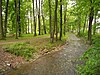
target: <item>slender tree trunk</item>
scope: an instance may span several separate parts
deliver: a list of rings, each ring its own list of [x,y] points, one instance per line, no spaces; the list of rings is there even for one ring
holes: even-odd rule
[[[58,38],[58,34],[57,25],[57,10],[58,4],[58,0],[55,0],[55,10],[54,15],[55,13],[54,18],[54,23],[53,36],[53,42],[54,40],[55,28],[56,30],[56,42]]]
[[[28,20],[28,35],[30,33],[29,30],[30,30],[29,27],[29,17]]]
[[[89,22],[88,35],[88,40],[90,43],[91,45],[92,43],[92,24],[94,13],[94,7],[92,6],[90,10],[89,18]],[[91,3],[92,5],[92,0]]]
[[[96,20],[97,12],[95,12],[94,22],[93,31],[93,35],[95,35],[96,31]]]
[[[46,31],[45,20],[43,15],[42,14],[43,24],[43,28],[44,34],[48,33]]]
[[[4,31],[4,37],[6,37],[7,29],[7,24],[8,12],[8,8],[9,0],[7,0],[6,7],[5,17],[4,28],[5,28]]]
[[[60,41],[62,37],[62,0],[60,0]]]
[[[56,8],[55,15],[56,13],[55,17],[55,21],[56,31],[56,42],[58,39],[58,25],[57,20],[58,22],[57,17],[57,12],[58,4],[58,0],[54,0],[56,1]]]
[[[36,31],[37,26],[36,28],[37,25],[37,13],[35,18],[34,6],[34,0],[33,1],[33,10],[34,22],[34,36],[37,36]],[[36,1],[36,10],[37,8],[37,0]]]
[[[31,17],[31,35],[33,32],[33,22]],[[32,11],[30,11],[30,18],[32,15]]]
[[[38,17],[38,25],[39,31],[39,35],[41,35],[41,28],[40,17],[40,0],[39,1],[39,6]]]
[[[12,33],[14,30],[14,21],[12,19]]]
[[[34,20],[33,18],[34,22],[34,36],[38,35],[36,33],[36,22],[34,9],[34,0],[33,1],[33,14]]]
[[[51,19],[51,2],[52,1],[48,0],[49,6],[49,21],[50,29],[50,33],[51,43],[52,41],[52,30]]]
[[[64,35],[66,35],[66,13],[67,9],[67,5],[66,3],[64,14]]]
[[[78,35],[80,36],[81,24],[81,16],[77,17],[79,18],[78,29]]]
[[[43,3],[43,0],[41,0],[41,9],[43,22],[43,30],[45,35],[47,33],[46,30],[45,20],[42,7]]]
[[[18,2],[19,1],[15,0],[15,7],[16,19],[16,39],[18,39]]]
[[[1,39],[4,39],[4,34],[3,29],[2,16],[2,0],[0,0],[0,27]]]
[[[83,35],[85,30],[87,18],[87,14],[86,13],[85,20],[83,28]]]
[[[19,32],[19,38],[21,35],[21,29],[20,18],[20,0],[18,0],[18,20]]]
[[[27,21],[25,24],[25,29],[26,35],[28,30],[27,27]]]

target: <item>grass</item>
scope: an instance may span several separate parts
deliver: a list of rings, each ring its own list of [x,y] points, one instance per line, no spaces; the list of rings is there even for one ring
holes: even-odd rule
[[[78,66],[78,71],[80,75],[100,75],[100,34],[96,34],[98,35],[93,36],[92,41],[93,39],[93,44],[92,45],[84,54],[80,59],[85,62],[84,63],[84,64]]]
[[[46,37],[50,35],[48,34],[35,36],[32,34],[24,34],[20,37],[17,38],[19,39],[15,39],[15,36],[13,36],[7,35],[7,38],[3,40],[0,40],[0,42],[4,42],[15,41],[19,40],[30,39],[37,38]]]
[[[3,46],[3,49],[7,52],[8,52],[17,56],[21,56],[28,60],[28,59],[32,57],[33,53],[37,52],[36,51],[34,48],[27,43],[14,43],[16,44],[12,44]]]
[[[23,41],[25,42],[21,42],[19,41],[18,43],[14,42],[14,43],[8,45],[7,43],[7,45],[3,45],[3,49],[7,52],[8,52],[17,56],[21,56],[25,58],[25,59],[29,59],[33,57],[33,54],[39,52],[37,53],[42,52],[43,52],[43,54],[51,51],[58,47],[59,47],[65,44],[66,42],[66,38],[67,40],[68,36],[63,36],[62,41],[57,40],[59,41],[54,41],[54,43],[52,43],[51,44],[50,39],[47,33],[47,35],[42,35],[34,37],[30,34],[28,35],[22,35],[24,36],[17,40],[25,40]],[[12,41],[15,39],[11,40],[13,39],[8,39],[8,41]]]

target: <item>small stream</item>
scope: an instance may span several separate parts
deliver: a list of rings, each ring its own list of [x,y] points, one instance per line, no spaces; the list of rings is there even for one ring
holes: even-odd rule
[[[76,61],[83,53],[86,49],[84,44],[79,41],[82,41],[73,34],[70,34],[69,37],[68,42],[69,40],[68,44],[70,45],[66,45],[62,50],[46,55],[36,60],[36,61],[26,65],[24,65],[17,70],[12,70],[8,72],[7,72],[4,74],[2,75],[78,75],[76,72],[76,65],[78,62]]]

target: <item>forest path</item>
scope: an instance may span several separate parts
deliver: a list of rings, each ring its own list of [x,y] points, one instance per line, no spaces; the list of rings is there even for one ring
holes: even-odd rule
[[[6,74],[7,75],[77,75],[76,71],[75,73],[76,68],[75,68],[77,63],[79,62],[75,61],[83,54],[86,49],[86,45],[83,43],[82,42],[82,41],[73,34],[69,34],[68,42],[66,43],[69,44],[65,46],[62,50],[55,52],[45,55],[42,57],[41,57],[34,62],[31,63],[23,66],[19,69],[18,70],[14,70]]]

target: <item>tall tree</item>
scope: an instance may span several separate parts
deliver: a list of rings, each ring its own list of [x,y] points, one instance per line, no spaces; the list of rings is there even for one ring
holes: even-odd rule
[[[56,42],[58,38],[58,32],[57,19],[57,10],[58,4],[58,0],[55,0],[55,10],[54,15],[55,13],[54,18],[54,22],[53,35],[53,42],[54,40],[55,28],[56,30]]]
[[[62,0],[60,0],[60,39],[59,37],[60,41],[62,37]]]
[[[34,5],[34,0],[33,1],[33,16],[34,20],[33,18],[34,22],[34,36],[36,36],[36,21],[35,16]]]
[[[50,33],[51,43],[53,41],[52,38],[52,30],[51,19],[51,2],[52,1],[48,0],[49,6],[49,21],[50,29]]]
[[[56,42],[58,39],[58,25],[57,20],[58,22],[57,17],[57,12],[58,4],[58,0],[54,0],[56,1],[56,5],[55,9],[56,7],[55,14],[55,21],[56,33]]]
[[[16,39],[18,39],[18,0],[15,0],[15,7],[16,19]]]
[[[81,25],[81,15],[79,15],[78,18],[78,34],[80,37]]]
[[[18,24],[19,28],[18,26],[19,30],[19,38],[21,35],[21,29],[20,18],[20,0],[18,0]]]
[[[64,35],[66,35],[66,15],[67,9],[67,5],[66,3],[64,10]]]
[[[43,11],[43,0],[41,0],[41,10],[43,22],[43,28],[44,34],[48,33],[46,31],[45,19]]]
[[[30,33],[29,30],[30,30],[29,25],[30,27],[29,16],[29,10],[28,13],[28,35]]]
[[[87,18],[87,14],[86,13],[84,24],[83,29],[83,33],[84,33],[86,25]]]
[[[93,4],[92,0],[90,0],[91,7],[90,8],[89,18],[89,22],[88,35],[88,40],[90,43],[91,45],[92,43],[92,24],[94,13],[94,7],[91,5]]]
[[[7,0],[6,6],[5,17],[4,28],[5,28],[4,31],[4,35],[6,38],[7,28],[7,24],[8,12],[8,8],[9,0]]]
[[[3,29],[2,16],[2,0],[0,0],[0,27],[1,35],[1,39],[4,39],[4,34]]]
[[[38,26],[39,30],[38,28],[39,32],[39,36],[41,33],[41,28],[40,17],[40,0],[39,1],[39,6],[38,17]]]
[[[93,31],[93,35],[95,35],[96,31],[96,22],[97,10],[94,15],[94,22]]]
[[[34,13],[34,18],[35,16],[34,21],[36,20],[35,24],[34,25],[34,36],[38,35],[37,34],[36,30],[37,28],[37,20],[38,22],[37,17],[37,10],[38,12],[37,8],[38,10],[37,0],[36,1],[36,16]]]

